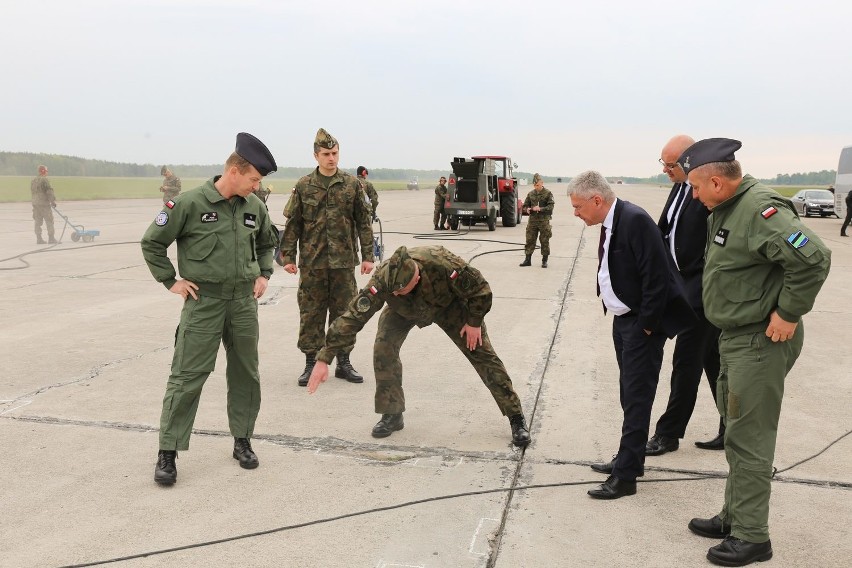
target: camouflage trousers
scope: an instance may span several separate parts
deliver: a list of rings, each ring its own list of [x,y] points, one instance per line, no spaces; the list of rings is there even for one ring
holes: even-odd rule
[[[54,219],[51,206],[49,204],[45,205],[33,205],[34,232],[38,239],[42,239],[42,224],[46,225],[47,234],[49,239],[54,239],[55,232],[54,225]]]
[[[325,344],[326,323],[327,317],[329,325],[338,317],[344,313],[348,305],[358,292],[353,267],[342,269],[301,269],[297,298],[300,315],[300,325],[297,346],[304,353],[317,353]],[[352,342],[340,352],[349,354],[355,346],[354,336]]]
[[[380,316],[374,347],[374,369],[376,381],[375,412],[381,414],[389,413],[394,414],[405,412],[405,402],[402,384],[402,364],[400,358],[400,349],[410,330],[416,325],[415,321],[404,318],[386,306]],[[495,352],[488,336],[485,324],[482,325],[482,345],[471,352],[465,344],[466,339],[458,334],[465,322],[465,315],[462,305],[458,302],[454,302],[437,316],[435,321],[470,362],[492,395],[503,415],[510,416],[522,413],[520,399],[513,389],[512,382],[502,362]]]
[[[444,208],[444,204],[443,201],[440,205],[436,204],[434,207],[433,220],[433,226],[442,228],[445,226],[447,219]]]
[[[531,256],[535,249],[537,238],[540,242],[542,256],[550,256],[550,248],[549,244],[552,233],[550,220],[549,216],[538,215],[534,214],[529,216],[529,221],[526,228],[526,232],[525,255]]]
[[[210,373],[214,370],[220,342],[225,346],[226,355],[227,411],[231,436],[239,438],[252,438],[261,400],[258,355],[259,330],[256,298],[250,296],[228,300],[199,295],[198,301],[189,297],[184,304],[177,332],[173,360],[164,398],[160,422],[159,450],[187,450],[203,386]]]

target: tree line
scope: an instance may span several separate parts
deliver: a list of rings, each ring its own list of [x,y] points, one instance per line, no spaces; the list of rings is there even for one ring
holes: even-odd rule
[[[0,152],[0,175],[19,176],[36,175],[39,164],[47,166],[51,175],[61,176],[106,177],[156,177],[160,175],[161,165],[114,162],[53,154],[14,152]],[[449,162],[447,170],[428,170],[381,168],[368,168],[370,178],[377,180],[409,180],[415,178],[427,185],[450,172]],[[818,172],[807,172],[788,174],[778,174],[773,178],[759,180],[770,185],[827,185],[835,183],[836,170],[822,170]],[[207,178],[221,173],[222,164],[199,165],[166,164],[178,177],[197,178]],[[614,176],[609,179],[631,183],[668,184],[669,180],[665,173],[650,177]],[[310,172],[313,166],[304,167],[285,167],[278,170],[276,177],[287,179],[296,179]],[[558,178],[567,183],[571,177],[544,176],[545,182],[555,182]],[[516,177],[531,180],[533,174],[525,172],[515,172]],[[354,175],[356,168],[340,168]]]

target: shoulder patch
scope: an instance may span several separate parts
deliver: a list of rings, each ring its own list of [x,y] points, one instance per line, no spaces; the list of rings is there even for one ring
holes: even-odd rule
[[[369,297],[364,295],[360,295],[356,301],[356,310],[361,313],[368,312],[372,304],[372,303]]]
[[[172,200],[170,200],[165,203],[165,206],[170,209],[174,208],[175,204],[176,203]]]
[[[761,216],[765,219],[769,218],[778,212],[777,208],[773,207],[775,206],[770,206],[761,212]]]
[[[788,243],[796,249],[800,249],[806,245],[809,241],[809,238],[800,231],[796,231],[786,238]]]
[[[455,270],[453,270],[449,277],[451,280],[455,280],[458,276],[458,272]]]
[[[163,211],[161,211],[157,216],[155,219],[155,224],[158,226],[165,226],[167,223],[169,218],[167,212]]]
[[[377,295],[378,293],[378,289],[374,286],[370,286],[369,290],[372,295]]]

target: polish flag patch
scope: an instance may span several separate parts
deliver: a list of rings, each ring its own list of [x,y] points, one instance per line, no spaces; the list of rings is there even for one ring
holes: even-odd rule
[[[166,202],[165,206],[169,208],[169,209],[173,209],[174,205],[175,207],[175,202],[172,200],[170,200]]]
[[[453,280],[457,278],[458,276],[458,272],[455,270],[454,269],[450,276],[450,279]]]
[[[767,219],[774,215],[778,211],[774,206],[770,206],[761,212],[761,216],[765,219]]]
[[[378,293],[378,289],[374,286],[370,286],[369,290],[372,295],[376,295]]]

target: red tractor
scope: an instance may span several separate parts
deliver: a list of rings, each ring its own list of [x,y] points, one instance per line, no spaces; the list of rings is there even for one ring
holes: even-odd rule
[[[506,156],[474,156],[470,159],[456,157],[451,164],[453,172],[449,177],[445,210],[451,229],[457,230],[460,222],[464,225],[472,226],[477,222],[486,222],[490,231],[495,230],[497,216],[500,216],[504,227],[513,227],[522,221],[522,200],[518,195],[518,181],[512,174],[517,165]]]

